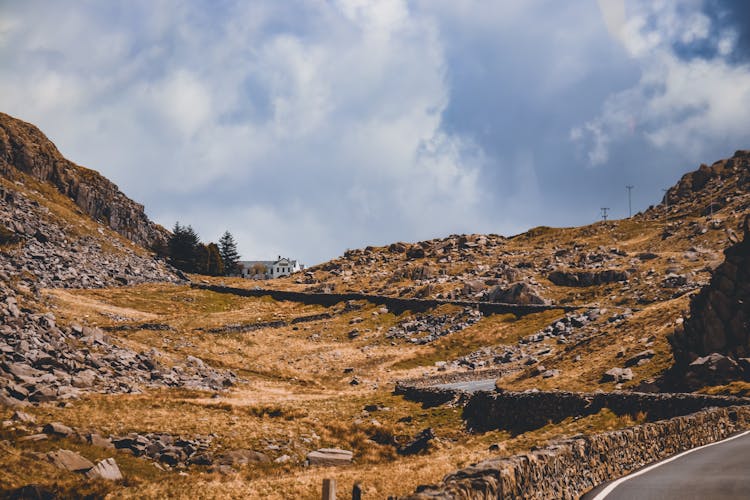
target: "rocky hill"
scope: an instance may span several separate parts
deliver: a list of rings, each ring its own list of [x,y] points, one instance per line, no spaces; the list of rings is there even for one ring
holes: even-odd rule
[[[305,275],[280,286],[296,285],[310,291],[354,291],[398,296],[503,301],[579,303],[602,298],[598,292],[615,286],[625,291],[619,299],[633,305],[651,303],[696,289],[708,282],[711,269],[720,263],[723,249],[737,240],[743,217],[750,206],[750,151],[738,151],[734,156],[687,174],[666,193],[662,203],[628,219],[600,222],[577,228],[539,227],[513,237],[494,235],[457,235],[414,243],[395,243],[385,247],[372,247],[347,251],[342,257],[309,269]]]
[[[32,288],[79,288],[113,286],[146,282],[181,281],[171,268],[155,259],[145,248],[163,241],[168,233],[146,217],[142,206],[129,199],[111,182],[96,172],[76,165],[62,157],[52,142],[33,125],[0,113],[0,239],[0,278]]]
[[[724,250],[740,240],[744,218],[750,208],[750,151],[738,151],[732,157],[686,174],[666,194],[662,202],[628,219],[604,221],[581,227],[565,228],[538,227],[517,236],[483,235],[457,235],[414,243],[397,242],[388,246],[349,250],[341,257],[312,268],[304,274],[265,283],[269,287],[314,292],[362,292],[389,296],[525,304],[581,306],[581,313],[560,314],[534,332],[528,332],[511,342],[506,339],[467,339],[467,328],[433,341],[435,350],[453,351],[450,346],[461,343],[477,345],[475,350],[457,357],[435,358],[440,370],[497,367],[518,375],[505,379],[510,388],[583,386],[587,384],[622,383],[624,387],[655,388],[649,381],[658,378],[674,363],[672,349],[665,338],[682,321],[693,295],[710,282],[714,270],[722,263]],[[420,338],[420,327],[412,335]]]
[[[746,326],[731,326],[746,312],[746,244],[738,245],[750,203],[750,153],[739,151],[733,157],[684,175],[659,204],[631,218],[568,228],[538,227],[517,236],[464,235],[348,251],[344,256],[287,278],[262,282],[237,278],[201,278],[208,286],[175,285],[179,278],[143,248],[113,230],[110,219],[96,218],[53,178],[35,173],[34,161],[18,160],[0,180],[0,432],[0,497],[29,494],[77,498],[97,486],[101,497],[173,498],[198,490],[220,498],[319,498],[322,478],[338,477],[343,492],[360,480],[371,497],[402,494],[467,464],[548,444],[554,436],[586,434],[643,423],[647,413],[617,415],[604,408],[520,434],[470,432],[458,406],[422,406],[393,393],[397,381],[494,384],[506,390],[605,391],[618,400],[617,390],[659,391],[662,377],[677,361],[683,367],[719,348],[721,359],[743,364]],[[106,483],[87,479],[106,464],[118,468],[125,481]],[[51,157],[55,151],[27,141],[28,157]],[[259,286],[297,292],[333,292],[326,296],[253,290]],[[688,315],[681,344],[667,340]],[[544,407],[535,411],[541,424],[548,423]],[[444,299],[430,301],[396,300],[392,297]],[[546,305],[535,307],[505,307],[509,303]],[[347,292],[390,296],[364,298]],[[721,334],[710,332],[720,318]]]
[[[50,140],[35,126],[0,112],[0,173],[4,178],[14,181],[20,179],[19,173],[24,173],[39,181],[51,184],[63,195],[71,199],[86,214],[95,220],[102,222],[121,235],[140,245],[148,248],[159,242],[164,241],[167,234],[163,228],[150,221],[144,212],[144,207],[125,196],[116,185],[95,171],[79,166],[64,158]]]
[[[147,386],[176,386],[218,390],[234,382],[234,375],[208,367],[199,360],[176,360],[160,355],[156,350],[138,351],[119,345],[97,328],[86,325],[85,318],[59,325],[56,315],[49,310],[48,289],[61,288],[89,289],[148,283],[183,283],[179,273],[141,246],[161,240],[167,232],[148,220],[142,207],[123,195],[115,185],[95,172],[78,166],[63,158],[52,143],[34,126],[0,113],[0,275],[0,404],[15,405],[77,397],[86,391],[133,392]]]

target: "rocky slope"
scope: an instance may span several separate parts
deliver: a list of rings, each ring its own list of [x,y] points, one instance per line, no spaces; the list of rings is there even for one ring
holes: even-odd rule
[[[164,229],[150,221],[144,212],[144,207],[125,196],[116,185],[95,171],[76,165],[63,157],[52,142],[35,126],[0,112],[0,174],[8,180],[18,180],[20,172],[26,174],[37,180],[51,184],[63,195],[70,198],[86,214],[95,220],[102,222],[121,235],[145,247],[150,247],[165,239],[167,234]]]
[[[347,251],[342,257],[309,269],[304,276],[295,278],[293,283],[310,291],[360,291],[387,295],[533,303],[549,300],[574,303],[597,296],[595,289],[623,288],[623,298],[634,304],[648,304],[694,290],[707,283],[712,269],[720,262],[720,251],[737,240],[743,217],[750,206],[750,151],[737,151],[734,156],[686,174],[666,194],[661,203],[629,219],[601,222],[577,228],[558,228],[540,227],[513,237],[494,235],[457,235],[410,244],[401,242],[384,247],[372,247]],[[280,286],[293,285],[288,280]]]
[[[147,282],[182,281],[173,270],[147,253],[110,234],[110,231],[87,220],[84,216],[64,217],[50,210],[46,198],[18,181],[12,185],[0,181],[0,280],[22,282],[33,288],[81,288],[114,286]],[[83,224],[89,224],[89,231],[80,231]]]
[[[197,358],[173,359],[154,350],[139,352],[121,346],[99,329],[87,327],[83,321],[58,326],[43,291],[50,288],[101,288],[152,282],[180,283],[185,281],[171,268],[136,243],[149,244],[163,237],[164,231],[146,218],[141,206],[128,199],[110,182],[95,172],[79,167],[64,159],[50,141],[35,127],[0,113],[0,274],[0,404],[13,405],[74,398],[87,391],[110,392],[135,392],[150,386],[173,386],[217,390],[234,383],[237,378],[229,372],[213,370]]]
[[[541,303],[582,306],[582,311],[550,318],[549,322],[515,340],[489,338],[473,351],[438,361],[437,370],[500,368],[511,374],[502,381],[510,387],[527,387],[622,383],[624,387],[655,388],[650,381],[674,363],[666,337],[679,321],[693,294],[709,283],[713,271],[723,262],[723,250],[739,241],[745,216],[750,208],[750,151],[737,151],[732,157],[686,174],[667,192],[662,202],[628,219],[599,222],[584,227],[564,228],[539,227],[509,238],[498,235],[457,235],[414,243],[401,243],[347,251],[342,257],[309,269],[306,273],[266,284],[275,288],[294,288],[309,291],[361,292],[404,297],[446,298],[526,304]],[[429,328],[422,326],[409,334],[450,352],[451,346],[472,333],[466,329],[444,335],[429,335]],[[704,351],[694,351],[693,359]]]

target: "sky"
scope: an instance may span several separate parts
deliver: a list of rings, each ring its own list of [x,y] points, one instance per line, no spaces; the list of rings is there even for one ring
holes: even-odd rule
[[[145,208],[151,218],[169,229],[177,222],[194,227],[204,241],[216,241],[226,229],[234,235],[244,260],[267,260],[283,254],[311,265],[340,256],[346,249],[470,233],[517,234],[537,225],[575,226],[600,220],[601,207],[608,207],[610,218],[628,217],[627,185],[632,185],[633,213],[660,202],[663,191],[687,172],[750,147],[750,4],[742,0],[569,0],[251,0],[177,1],[155,0],[25,1],[0,0],[0,110],[37,125],[69,160],[101,172]]]

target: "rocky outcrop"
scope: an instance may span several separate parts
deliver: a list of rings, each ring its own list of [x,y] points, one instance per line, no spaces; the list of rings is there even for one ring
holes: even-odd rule
[[[546,305],[550,303],[540,296],[537,291],[528,284],[524,282],[516,282],[506,289],[498,285],[490,291],[488,295],[488,300],[492,302],[509,304],[528,305]]]
[[[736,180],[736,189],[746,189],[750,184],[750,151],[744,150],[739,150],[730,158],[718,161],[709,166],[704,164],[694,171],[683,175],[679,182],[668,190],[663,201],[671,206],[683,202],[688,202],[687,206],[699,209],[699,214],[709,215],[713,204],[713,212],[719,209],[725,204],[722,198],[708,199],[700,196],[701,191],[705,190],[712,181],[728,181],[734,184]]]
[[[123,236],[145,247],[151,247],[161,241],[166,241],[167,231],[150,221],[144,212],[144,207],[125,196],[116,185],[95,171],[76,165],[64,158],[52,142],[35,126],[12,117],[6,114],[0,113],[0,174],[11,180],[17,180],[22,172],[40,181],[52,184],[59,192],[73,200],[82,211],[95,220],[104,222],[109,227]]]
[[[607,270],[595,272],[587,271],[558,271],[553,272],[548,275],[548,279],[556,285],[570,287],[584,287],[607,284],[617,282],[623,282],[627,281],[629,277],[627,271],[613,270]]]
[[[711,281],[691,302],[689,316],[684,323],[670,338],[676,362],[676,371],[685,375],[688,385],[695,386],[701,383],[721,383],[741,376],[750,379],[750,360],[745,359],[750,355],[750,215],[744,221],[744,241],[735,244],[725,250],[725,261],[714,271]],[[728,358],[725,363],[718,358]]]

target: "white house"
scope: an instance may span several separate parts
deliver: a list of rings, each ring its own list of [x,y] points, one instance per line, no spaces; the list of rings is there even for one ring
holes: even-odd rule
[[[275,261],[240,261],[238,266],[241,277],[251,279],[268,279],[270,276],[270,271]]]
[[[269,279],[283,277],[304,269],[304,265],[295,260],[278,256],[277,260],[273,261],[241,261],[239,265],[242,278],[261,279]]]
[[[288,258],[282,258],[280,255],[277,260],[273,264],[271,267],[271,278],[276,278],[289,275],[295,272],[301,271],[304,267],[296,260],[292,260]]]

